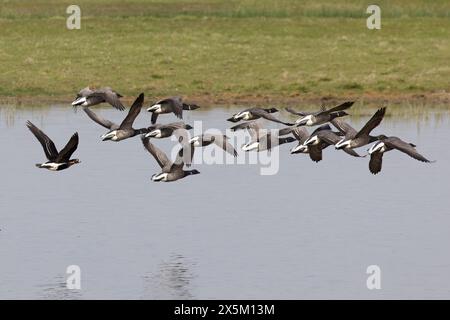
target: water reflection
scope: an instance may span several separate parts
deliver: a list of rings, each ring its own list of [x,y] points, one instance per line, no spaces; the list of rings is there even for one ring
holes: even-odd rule
[[[148,274],[143,277],[144,285],[143,299],[193,299],[194,297],[192,293],[192,282],[195,278],[192,270],[195,266],[195,264],[191,262],[182,255],[178,254],[173,254],[168,259],[168,260],[161,263],[157,272]]]
[[[40,299],[49,300],[77,300],[82,299],[82,290],[74,290],[66,288],[66,280],[64,276],[58,275],[53,279],[46,284],[38,285],[39,293],[38,295]]]

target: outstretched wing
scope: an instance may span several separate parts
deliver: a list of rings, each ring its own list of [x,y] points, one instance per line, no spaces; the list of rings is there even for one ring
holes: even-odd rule
[[[230,128],[233,131],[241,130],[243,129],[247,129],[250,135],[252,140],[257,141],[259,140],[260,133],[261,127],[257,121],[250,121],[242,123],[241,123]]]
[[[302,116],[306,116],[310,114],[312,114],[307,112],[301,111],[296,111],[289,107],[288,106],[285,110],[292,114]]]
[[[229,138],[225,135],[212,135],[210,138],[212,139],[214,144],[215,144],[221,148],[228,153],[234,156],[235,158],[238,155],[236,150],[235,149],[228,140]]]
[[[160,167],[163,168],[171,163],[166,154],[155,146],[154,144],[150,142],[150,138],[146,138],[142,135],[141,138],[143,145],[147,150],[155,159]]]
[[[361,156],[361,155],[358,154],[355,150],[347,148],[342,149],[343,151],[352,156],[357,157],[366,157],[366,155]]]
[[[144,101],[144,95],[142,92],[134,102],[129,111],[127,115],[123,121],[120,125],[119,129],[131,129],[134,121],[140,112]]]
[[[69,141],[66,145],[59,153],[56,159],[57,164],[58,163],[62,163],[67,162],[71,159],[70,158],[77,148],[78,147],[79,139],[78,133],[77,132],[72,135],[72,136]]]
[[[315,161],[313,162],[318,162],[322,160],[322,150],[320,146],[321,145],[310,145],[312,146],[308,146],[308,149],[311,160]]]
[[[167,104],[170,108],[170,109],[177,117],[181,119],[182,117],[183,109],[183,105],[182,101],[180,97],[172,97],[160,101],[157,103],[162,104]]]
[[[266,111],[261,109],[255,108],[256,109],[252,109],[251,112],[253,115],[258,116],[273,122],[284,124],[288,126],[291,126],[295,124],[284,122],[276,118],[271,114]]]
[[[341,111],[345,110],[349,108],[353,105],[355,101],[347,101],[335,107],[331,108],[327,110],[320,111],[317,115],[328,114],[334,112]]]
[[[41,144],[44,150],[46,156],[48,160],[53,161],[58,157],[58,152],[52,140],[43,132],[39,129],[32,123],[28,120],[26,124],[30,131],[31,131]]]
[[[324,131],[321,131],[317,134],[320,139],[330,145],[334,145],[342,138],[335,133],[331,131],[327,130],[322,130]]]
[[[342,133],[347,136],[354,137],[357,133],[357,131],[351,126],[347,123],[341,119],[337,118],[334,119],[330,121],[336,128],[338,130]]]
[[[108,129],[117,129],[119,126],[116,124],[108,120],[101,117],[95,113],[89,108],[87,107],[83,107],[84,112],[95,122],[104,127]]]
[[[398,150],[404,153],[417,160],[424,162],[433,162],[427,159],[419,153],[417,151],[412,145],[396,137],[390,137],[388,138],[383,140],[383,143],[387,146]]]
[[[380,172],[382,168],[382,158],[384,153],[382,152],[375,152],[371,154],[371,157],[369,163],[369,169],[372,174],[376,174]]]
[[[364,126],[355,136],[355,138],[366,135],[369,135],[372,130],[380,124],[383,119],[384,116],[387,108],[383,107],[378,110]]]
[[[126,109],[125,108],[119,99],[120,95],[113,91],[109,88],[103,88],[105,89],[100,89],[88,95],[87,98],[94,99],[99,103],[104,101],[108,103],[114,107],[115,108],[122,111]]]
[[[308,138],[310,136],[308,131],[305,127],[301,126],[299,127],[295,127],[292,131],[292,133],[297,140],[298,140],[300,144],[303,144]]]
[[[194,154],[195,148],[193,144],[194,143],[185,143],[187,144],[182,144],[182,145],[178,153],[175,161],[173,165],[184,167],[183,166],[185,163],[187,167],[191,167],[192,161]]]

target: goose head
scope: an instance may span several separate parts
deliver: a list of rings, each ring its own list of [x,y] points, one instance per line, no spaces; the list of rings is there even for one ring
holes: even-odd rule
[[[316,135],[313,136],[308,138],[304,143],[305,146],[312,145],[316,145],[320,142],[318,136]]]
[[[246,151],[257,150],[259,147],[259,142],[255,141],[242,145],[242,150],[248,152]]]
[[[117,130],[112,130],[114,131],[111,131],[101,136],[102,140],[102,141],[113,140],[111,141],[116,141],[117,139]]]
[[[86,105],[87,103],[86,97],[84,97],[79,94],[78,94],[75,99],[72,103],[72,106],[75,106]]]
[[[147,138],[160,138],[162,135],[162,133],[160,129],[156,129],[154,130],[153,130],[149,132],[144,136]]]
[[[291,155],[292,154],[303,153],[308,153],[308,146],[303,144],[300,144],[296,146],[290,150]]]
[[[378,141],[368,149],[368,152],[371,156],[372,153],[379,152],[384,152],[386,148],[385,149],[385,145],[382,141]]]
[[[302,126],[307,125],[310,121],[312,117],[311,115],[307,115],[309,116],[305,116],[296,120],[295,123],[298,126]]]
[[[161,111],[161,104],[156,104],[151,106],[146,110],[149,112],[156,112]]]
[[[346,147],[350,146],[351,142],[351,139],[346,139],[344,138],[340,140],[340,141],[336,143],[335,148],[335,149],[339,149],[338,150],[346,148]]]
[[[151,180],[156,182],[163,181],[167,181],[168,177],[168,173],[158,173],[160,174],[156,174],[152,175]]]

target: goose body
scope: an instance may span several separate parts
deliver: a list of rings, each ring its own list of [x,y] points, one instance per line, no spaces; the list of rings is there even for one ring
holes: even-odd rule
[[[291,123],[284,122],[274,117],[271,113],[274,113],[279,111],[275,108],[264,109],[260,108],[250,108],[239,112],[235,114],[227,120],[231,122],[238,122],[242,120],[247,121],[251,120],[255,120],[261,118],[278,123],[284,124],[290,126],[294,125]]]
[[[244,129],[248,131],[251,137],[250,141],[242,146],[242,151],[262,151],[266,150],[270,151],[272,147],[291,142],[295,141],[295,138],[291,137],[281,137],[289,133],[294,129],[290,127],[277,130],[274,134],[265,129],[260,126],[257,121],[248,121],[231,127],[231,130],[234,131]]]
[[[304,145],[308,146],[310,156],[313,161],[318,162],[322,160],[322,150],[331,145],[335,145],[341,138],[342,133],[338,132],[333,132],[329,126],[330,125],[324,125],[313,132],[309,138],[305,140]],[[365,157],[360,155],[352,149],[343,149],[343,151],[352,156],[357,157]]]
[[[97,105],[101,103],[106,102],[115,108],[121,111],[125,109],[125,108],[119,99],[123,96],[116,92],[109,87],[106,87],[98,89],[92,89],[89,87],[87,87],[81,90],[80,90],[75,99],[72,103],[72,106],[76,107],[79,106],[87,107]]]
[[[371,136],[370,133],[373,129],[379,125],[384,117],[386,110],[387,109],[384,107],[378,110],[364,126],[364,127],[358,132],[349,125],[339,119],[334,119],[330,122],[345,136],[335,144],[335,149],[352,149],[360,147],[368,144],[378,140],[378,136]]]
[[[310,126],[321,125],[326,123],[336,118],[341,117],[348,115],[344,110],[350,108],[354,103],[354,101],[347,101],[337,106],[327,110],[324,107],[321,111],[311,113],[305,112],[300,111],[300,112],[295,111],[290,108],[286,108],[287,111],[293,114],[301,116],[300,118],[296,120],[295,124],[299,126]]]
[[[147,128],[135,129],[132,127],[133,123],[141,110],[144,99],[144,95],[142,92],[135,101],[131,107],[127,115],[120,125],[118,125],[108,120],[101,118],[88,108],[83,109],[86,113],[92,120],[110,130],[106,133],[101,136],[102,141],[106,141],[108,140],[117,142],[140,134],[147,133]]]
[[[79,140],[78,133],[73,134],[69,141],[66,145],[62,150],[58,152],[53,141],[42,131],[29,121],[27,121],[27,126],[28,128],[38,140],[41,144],[43,148],[48,161],[40,164],[36,164],[36,167],[46,169],[52,171],[60,171],[66,169],[75,164],[80,163],[79,159],[70,159],[70,158],[77,148]]]
[[[160,100],[153,105],[148,108],[147,107],[147,111],[152,113],[151,122],[153,124],[155,124],[159,115],[162,114],[174,113],[178,118],[182,119],[183,110],[194,110],[200,108],[197,104],[190,104],[184,103],[180,97],[171,97],[161,100]]]
[[[175,123],[164,124],[164,125],[160,124],[156,124],[151,126],[147,128],[148,132],[145,137],[161,139],[162,138],[166,138],[175,135],[178,139],[182,141],[185,139],[187,140],[187,130],[193,129],[193,127],[183,122],[173,122]]]
[[[161,181],[165,182],[169,182],[178,180],[190,175],[194,175],[201,173],[197,170],[183,170],[184,165],[183,156],[185,148],[184,150],[183,146],[178,152],[176,160],[173,162],[170,161],[166,154],[150,142],[150,138],[143,137],[141,138],[145,149],[153,156],[162,170],[162,172],[157,174],[152,175],[151,180],[157,182]]]
[[[402,152],[419,161],[427,163],[434,162],[429,160],[419,153],[418,153],[414,144],[406,142],[397,137],[392,136],[388,137],[381,135],[376,143],[369,148],[368,152],[371,156],[369,164],[369,169],[372,174],[377,174],[381,171],[382,167],[383,154],[394,149]]]

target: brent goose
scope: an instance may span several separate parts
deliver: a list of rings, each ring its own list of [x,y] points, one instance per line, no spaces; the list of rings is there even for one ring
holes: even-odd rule
[[[304,126],[302,125],[311,126],[320,125],[328,122],[338,117],[342,117],[348,115],[347,113],[343,111],[351,107],[354,103],[354,101],[347,101],[337,106],[327,110],[323,106],[321,111],[311,113],[309,112],[301,112],[303,111],[297,112],[290,108],[286,108],[287,111],[293,114],[302,116],[294,122],[299,126]]]
[[[98,89],[91,89],[90,87],[86,87],[79,91],[77,95],[75,100],[72,102],[72,106],[76,107],[79,106],[83,106],[87,107],[96,105],[104,102],[108,103],[117,109],[123,111],[125,108],[119,99],[123,96],[114,91],[110,87],[106,87]]]
[[[230,139],[226,135],[214,134],[207,134],[205,133],[194,137],[189,140],[189,144],[193,147],[202,147],[207,146],[213,143],[221,148],[228,153],[237,158],[238,153],[228,140]],[[191,160],[193,155],[193,152],[191,152]]]
[[[148,132],[147,128],[135,129],[132,127],[133,123],[141,110],[144,99],[144,95],[142,92],[134,102],[125,118],[119,126],[115,125],[110,127],[108,127],[106,122],[98,117],[97,118],[96,122],[110,129],[110,131],[103,135],[101,137],[103,141],[109,140],[114,141],[119,141],[141,134]],[[90,114],[87,112],[88,116]]]
[[[251,137],[251,141],[247,143],[242,146],[242,150],[247,151],[255,150],[260,151],[266,150],[270,151],[272,147],[286,143],[292,142],[296,140],[295,138],[291,137],[280,137],[290,133],[294,128],[285,128],[277,130],[274,130],[275,134],[274,136],[269,130],[263,129],[261,127],[256,121],[249,121],[229,128],[233,131],[243,129],[247,129]]]
[[[152,112],[151,123],[154,124],[156,123],[159,114],[174,113],[177,117],[181,119],[182,117],[183,110],[194,110],[200,108],[197,104],[190,104],[184,103],[180,97],[171,97],[159,101],[154,104],[147,109],[148,112]]]
[[[378,140],[379,137],[373,136],[370,135],[370,132],[381,123],[386,111],[386,106],[378,110],[364,126],[360,131],[356,132],[351,126],[344,122],[340,119],[333,119],[331,122],[339,131],[345,135],[340,141],[335,144],[335,149],[351,149],[360,147]]]
[[[292,132],[294,136],[298,141],[298,145],[290,150],[291,154],[295,154],[300,153],[309,154],[312,161],[318,162],[322,160],[322,150],[326,148],[330,145],[324,141],[319,142],[314,144],[309,145],[305,144],[309,137],[316,135],[320,131],[331,131],[330,125],[323,125],[315,130],[311,135],[308,132],[304,127],[296,127]]]
[[[274,113],[279,111],[275,108],[264,109],[260,108],[249,108],[235,114],[230,118],[226,120],[233,122],[237,122],[241,120],[245,120],[246,121],[251,120],[255,120],[261,118],[267,119],[267,120],[291,126],[295,124],[284,122],[276,118],[270,113]]]
[[[159,165],[162,169],[161,173],[152,175],[151,179],[154,181],[165,181],[163,182],[175,181],[190,175],[198,174],[201,173],[197,170],[183,170],[184,163],[183,158],[183,146],[180,150],[177,155],[176,161],[172,163],[168,158],[166,154],[150,142],[150,138],[148,138],[141,136],[142,142],[145,148],[155,159]]]
[[[380,172],[382,168],[382,162],[383,154],[394,149],[398,150],[404,153],[417,160],[428,163],[433,162],[427,159],[416,151],[414,144],[406,142],[397,137],[392,136],[388,137],[384,135],[380,135],[378,140],[368,151],[371,157],[369,164],[369,169],[372,174],[376,174]]]
[[[317,129],[312,133],[308,139],[306,139],[303,145],[308,147],[310,157],[313,161],[318,162],[322,160],[322,150],[330,145],[334,145],[341,140],[342,136],[342,132],[333,132],[329,126],[330,125],[323,125]],[[352,156],[357,157],[366,157],[360,155],[352,149],[345,148],[343,151]]]
[[[181,121],[167,124],[155,124],[147,128],[148,132],[145,137],[153,138],[157,138],[159,139],[169,137],[173,135],[177,137],[179,141],[186,141],[188,137],[187,136],[187,130],[193,129],[193,127]]]
[[[58,171],[66,169],[75,164],[81,163],[79,159],[70,159],[71,155],[74,153],[77,148],[79,139],[77,132],[73,134],[69,141],[63,149],[59,153],[57,150],[54,143],[48,136],[29,121],[25,124],[38,140],[41,144],[44,150],[46,156],[49,161],[41,164],[35,164],[39,168],[44,168],[53,171]]]

